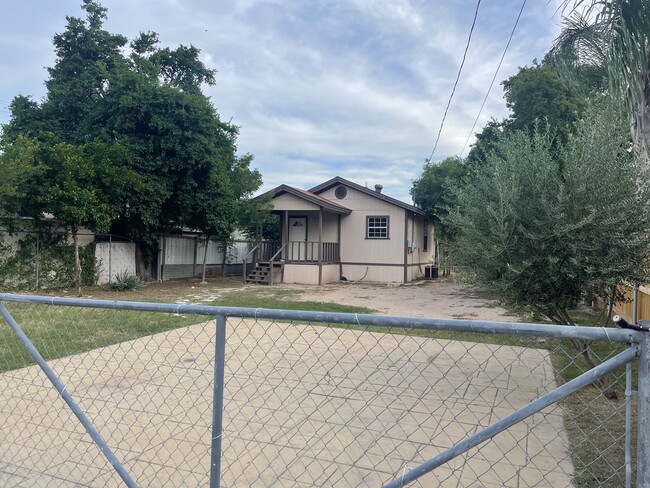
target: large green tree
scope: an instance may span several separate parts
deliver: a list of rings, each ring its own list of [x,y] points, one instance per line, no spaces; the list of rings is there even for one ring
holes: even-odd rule
[[[41,104],[20,95],[11,104],[11,120],[4,128],[0,143],[6,151],[18,143],[20,136],[53,144],[67,144],[86,151],[89,143],[102,144],[106,147],[120,146],[128,157],[120,159],[119,164],[138,175],[141,186],[122,202],[120,211],[112,214],[109,224],[111,231],[148,243],[149,256],[153,255],[157,245],[155,233],[193,226],[210,232],[215,226],[206,222],[229,221],[230,226],[219,228],[223,233],[238,221],[236,212],[228,220],[223,213],[235,206],[240,195],[248,195],[260,185],[259,175],[235,156],[237,127],[221,121],[210,99],[202,93],[203,84],[214,84],[214,71],[206,67],[199,58],[200,51],[192,46],[160,47],[157,34],[150,32],[141,34],[129,44],[127,37],[107,32],[104,28],[107,12],[96,0],[82,0],[86,18],[68,17],[65,31],[53,37],[56,59],[54,66],[48,69],[47,93]],[[206,211],[216,212],[214,216],[204,216]],[[240,173],[251,173],[244,179]]]
[[[441,275],[446,276],[452,271],[446,258],[448,245],[453,239],[452,229],[446,225],[446,218],[450,209],[456,204],[452,188],[462,184],[468,172],[468,168],[461,158],[451,157],[435,163],[427,161],[424,166],[422,174],[418,179],[414,180],[410,191],[416,206],[425,210],[433,217],[434,231],[434,236],[436,240],[436,264],[441,267]]]
[[[433,163],[428,160],[425,164],[421,176],[413,182],[410,192],[416,205],[431,214],[436,227],[435,231],[437,237],[447,236],[448,230],[445,225],[445,220],[450,208],[454,206],[454,195],[451,188],[460,185],[467,173],[467,169],[463,161],[456,157],[450,157],[441,161]]]
[[[579,302],[587,286],[595,284],[610,290],[623,281],[643,283],[650,244],[647,231],[650,221],[646,178],[629,151],[629,138],[624,118],[619,112],[594,108],[577,124],[575,134],[570,134],[566,143],[556,146],[546,129],[538,129],[530,135],[521,131],[504,135],[484,166],[455,195],[456,204],[447,221],[457,233],[453,249],[457,263],[473,271],[479,282],[496,290],[509,303],[531,306],[557,324],[573,324],[569,310]]]
[[[491,119],[477,135],[467,158],[468,165],[472,168],[482,164],[490,153],[496,149],[496,142],[502,133],[508,133],[519,130],[531,133],[537,128],[549,129],[554,135],[557,142],[566,142],[569,133],[573,131],[574,125],[588,105],[590,99],[599,97],[605,92],[606,84],[605,70],[599,65],[567,63],[569,56],[560,56],[554,51],[545,56],[541,63],[534,60],[532,65],[519,68],[518,72],[502,82],[506,104],[510,111],[510,116],[502,121]]]
[[[129,158],[129,152],[117,144],[109,145],[93,141],[80,146],[58,141],[54,136],[45,141],[20,137],[0,159],[0,171],[12,183],[12,190],[6,198],[4,210],[22,216],[32,217],[36,222],[45,214],[53,214],[72,237],[75,268],[75,283],[80,293],[82,271],[79,251],[78,232],[83,227],[99,233],[108,232],[113,221],[128,202],[130,195],[138,191],[140,182],[139,176],[123,163]]]
[[[569,132],[583,108],[584,101],[569,84],[565,83],[554,69],[547,64],[535,64],[531,67],[520,68],[518,73],[503,82],[506,104],[512,113],[508,120],[508,124],[512,130],[520,130],[531,131],[538,125],[551,128],[561,136]]]

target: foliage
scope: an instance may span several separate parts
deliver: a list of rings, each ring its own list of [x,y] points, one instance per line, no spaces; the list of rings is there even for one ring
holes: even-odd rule
[[[445,236],[448,232],[444,222],[450,208],[454,206],[453,193],[449,188],[459,185],[467,173],[467,169],[462,160],[456,157],[451,157],[435,163],[429,161],[425,163],[422,175],[414,181],[410,192],[414,199],[415,204],[432,215],[437,235]]]
[[[489,154],[495,150],[500,137],[504,130],[505,122],[500,122],[493,118],[491,118],[480,132],[476,134],[476,139],[465,161],[469,168],[475,168],[483,164]]]
[[[28,139],[20,135],[15,143],[0,161],[0,167],[9,180],[15,185],[5,208],[21,216],[28,216],[37,221],[45,214],[55,215],[60,224],[70,231],[73,243],[74,266],[78,289],[81,285],[82,270],[77,239],[79,228],[85,227],[95,232],[106,232],[139,182],[137,175],[123,164],[129,154],[120,146],[94,142],[78,145],[57,141],[53,135],[44,140]]]
[[[535,63],[532,67],[524,67],[519,69],[518,73],[509,78],[502,83],[507,107],[511,110],[512,114],[507,121],[508,128],[512,131],[520,130],[531,132],[537,127],[545,130],[549,128],[556,133],[559,142],[565,142],[568,134],[584,109],[586,102],[585,98],[581,97],[575,87],[563,80],[552,66],[545,63],[539,64]]]
[[[202,84],[215,84],[215,71],[206,67],[199,58],[200,51],[193,46],[161,47],[156,32],[142,33],[129,44],[127,37],[104,30],[107,10],[95,0],[82,0],[86,19],[68,17],[65,31],[54,36],[55,64],[48,69],[47,96],[40,104],[20,95],[11,102],[11,120],[4,128],[0,145],[7,152],[20,143],[21,137],[50,148],[33,161],[40,165],[44,156],[73,172],[61,171],[47,188],[47,202],[56,217],[71,222],[81,222],[149,243],[148,254],[153,255],[157,250],[156,233],[194,225],[207,231],[227,235],[237,221],[237,213],[226,215],[242,200],[259,186],[259,173],[249,169],[250,156],[235,157],[237,127],[221,121],[209,98],[202,93]],[[102,196],[103,181],[132,181],[131,175],[137,175],[138,187],[109,186],[109,190],[126,190],[127,198],[111,198],[109,207]],[[69,203],[78,198],[84,204],[78,209]],[[31,208],[30,216],[45,209]],[[99,169],[110,162],[103,175]]]
[[[116,274],[115,281],[111,282],[109,286],[110,290],[115,291],[133,291],[137,290],[142,287],[142,282],[140,278],[136,275],[131,274],[125,271],[125,272]]]
[[[572,14],[566,18],[564,28],[555,45],[553,51],[562,58],[577,66],[602,65],[608,71],[609,95],[621,104],[622,108],[629,111],[632,119],[631,130],[635,148],[646,165],[650,164],[650,109],[650,54],[647,49],[650,44],[650,10],[645,0],[563,0],[564,8],[573,3]],[[578,12],[578,7],[586,7],[583,13]]]
[[[6,290],[25,290],[67,288],[74,286],[76,282],[73,247],[67,243],[65,234],[42,228],[17,241],[14,248],[0,238],[0,288]],[[93,247],[89,245],[80,249],[79,253],[82,270],[81,281],[82,285],[89,286],[96,284],[99,271],[99,266],[95,259]]]
[[[650,221],[644,176],[630,153],[623,116],[608,109],[593,107],[577,125],[576,134],[568,136],[568,142],[555,148],[548,129],[537,128],[530,136],[522,131],[504,135],[482,169],[477,172],[470,183],[455,191],[456,206],[449,215],[448,222],[457,234],[454,250],[456,262],[473,270],[480,282],[497,291],[509,303],[532,306],[556,323],[573,323],[568,311],[579,301],[586,286],[591,283],[614,285],[624,280],[639,283],[645,279],[643,270],[650,246],[647,233]]]
[[[547,54],[542,62],[533,61],[533,65],[520,68],[517,73],[502,82],[507,107],[511,110],[510,116],[501,122],[491,118],[481,131],[476,134],[476,140],[469,153],[466,162],[471,169],[481,165],[496,147],[501,134],[520,130],[532,133],[536,127],[551,130],[557,143],[565,143],[569,134],[573,131],[575,122],[579,119],[588,105],[590,99],[602,95],[606,89],[605,72],[601,65],[593,65],[571,64],[571,69],[567,69],[566,58],[552,52]]]

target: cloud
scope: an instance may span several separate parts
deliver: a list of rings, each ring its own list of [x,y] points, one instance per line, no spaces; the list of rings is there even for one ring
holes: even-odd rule
[[[423,0],[323,0],[306,3],[275,0],[233,0],[229,2],[211,2],[207,0],[164,0],[150,1],[103,0],[109,11],[108,30],[133,37],[140,31],[157,30],[164,45],[193,44],[201,49],[205,64],[217,69],[217,86],[206,88],[222,118],[240,126],[239,152],[253,154],[264,179],[264,189],[283,183],[305,188],[337,175],[365,184],[383,183],[387,194],[410,202],[408,188],[431,152],[464,49],[476,1],[434,2]],[[520,8],[519,2],[483,2],[464,70],[435,154],[435,160],[461,152]],[[52,63],[51,36],[65,26],[65,14],[81,15],[77,0],[61,0],[35,13],[18,1],[9,6],[8,20],[0,21],[0,41],[5,79],[0,81],[0,100],[9,100],[20,91],[43,96],[44,65]],[[516,73],[517,68],[543,56],[559,30],[554,3],[529,1],[497,81]],[[494,87],[475,131],[491,117],[501,118],[507,115],[500,85]],[[0,122],[8,117],[0,109]]]

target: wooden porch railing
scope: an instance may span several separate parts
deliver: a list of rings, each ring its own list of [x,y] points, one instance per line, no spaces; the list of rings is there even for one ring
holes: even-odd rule
[[[320,261],[324,263],[337,263],[339,260],[339,243],[335,242],[324,242],[320,243],[316,241],[291,241],[287,243],[286,260],[290,262],[313,262],[315,263],[319,261],[319,245],[322,245],[321,252]]]

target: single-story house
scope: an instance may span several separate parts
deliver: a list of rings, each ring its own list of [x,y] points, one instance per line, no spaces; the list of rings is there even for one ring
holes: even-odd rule
[[[433,228],[430,215],[420,209],[384,194],[380,184],[373,190],[337,176],[309,190],[303,190],[282,184],[269,192],[272,213],[280,215],[281,239],[278,249],[272,257],[266,256],[263,262],[256,262],[254,271],[248,275],[247,281],[261,283],[275,282],[313,284],[325,284],[341,280],[377,282],[408,282],[424,277],[426,266],[431,264],[434,256]]]

